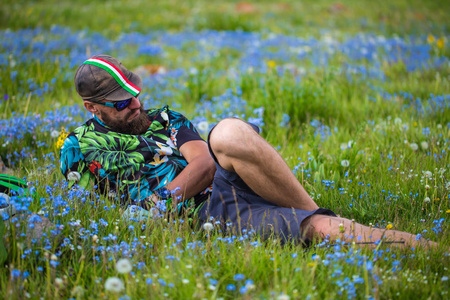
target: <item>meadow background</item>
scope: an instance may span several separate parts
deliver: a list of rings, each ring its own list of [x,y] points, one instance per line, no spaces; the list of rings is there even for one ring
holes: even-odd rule
[[[448,299],[449,284],[450,150],[450,62],[449,1],[323,1],[144,1],[3,1],[0,5],[0,155],[10,173],[29,181],[29,191],[10,197],[18,213],[14,216],[3,214],[0,278],[1,296],[10,299],[142,299],[255,299]],[[95,187],[85,191],[69,185],[59,171],[59,148],[64,135],[89,118],[73,86],[74,70],[88,57],[101,53],[116,56],[130,69],[140,73],[145,84],[141,99],[148,108],[167,104],[190,118],[205,138],[210,127],[223,117],[238,116],[261,126],[263,136],[277,149],[318,204],[348,218],[376,227],[409,231],[441,244],[433,251],[399,250],[388,243],[372,249],[328,241],[305,249],[294,243],[281,246],[276,238],[263,241],[251,232],[224,234],[216,224],[210,232],[191,225],[183,218],[159,218],[142,221],[121,220],[122,209],[114,200],[95,193]],[[47,219],[54,225],[42,237],[32,234]]]

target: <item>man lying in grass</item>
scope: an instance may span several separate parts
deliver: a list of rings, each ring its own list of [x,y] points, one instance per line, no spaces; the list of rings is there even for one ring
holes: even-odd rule
[[[381,241],[393,241],[401,247],[436,246],[434,242],[428,242],[409,233],[368,227],[337,216],[330,210],[321,208],[315,203],[274,148],[260,136],[258,127],[236,118],[223,119],[209,133],[208,144],[202,139],[190,121],[180,114],[165,107],[157,109],[144,110],[138,98],[142,87],[142,81],[137,75],[129,71],[115,58],[105,55],[99,55],[86,60],[78,69],[75,76],[76,89],[83,100],[85,108],[93,114],[93,118],[74,130],[67,138],[61,150],[61,171],[70,180],[74,180],[84,187],[90,179],[95,180],[101,191],[113,196],[119,196],[123,205],[137,205],[148,211],[157,208],[164,210],[160,203],[171,203],[176,210],[185,210],[200,222],[219,221],[224,225],[230,221],[236,230],[253,229],[265,236],[274,234],[285,240],[311,241],[317,238],[339,238],[347,242],[374,243]]]

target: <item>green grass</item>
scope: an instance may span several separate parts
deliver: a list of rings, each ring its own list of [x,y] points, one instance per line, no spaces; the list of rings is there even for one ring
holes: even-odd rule
[[[241,51],[227,47],[218,49],[216,55],[205,57],[193,48],[199,41],[192,41],[179,49],[164,47],[165,56],[136,55],[137,45],[131,43],[123,49],[111,49],[113,55],[126,53],[122,61],[130,70],[144,64],[161,65],[170,70],[187,70],[188,76],[152,78],[141,98],[146,103],[167,103],[191,118],[201,115],[211,122],[216,121],[215,116],[233,105],[228,96],[216,103],[220,108],[199,113],[199,107],[230,90],[234,96],[247,102],[234,107],[233,113],[256,117],[255,109],[263,107],[264,128],[261,134],[276,148],[317,203],[357,222],[383,228],[390,222],[394,229],[423,234],[426,238],[441,243],[437,250],[427,251],[400,250],[385,244],[375,250],[334,246],[305,248],[293,243],[281,245],[275,236],[263,241],[259,236],[224,234],[218,226],[209,233],[178,218],[151,219],[139,222],[121,220],[123,210],[114,199],[91,193],[70,190],[59,170],[57,139],[51,131],[60,131],[61,127],[39,125],[33,132],[6,142],[7,137],[0,135],[0,156],[12,169],[14,175],[27,178],[36,189],[36,196],[24,199],[27,209],[7,229],[4,242],[8,255],[0,274],[1,296],[10,299],[37,298],[117,299],[126,295],[132,299],[204,299],[277,299],[281,295],[287,295],[292,299],[444,299],[448,297],[449,228],[450,114],[449,107],[420,114],[412,104],[420,98],[426,108],[429,95],[446,95],[450,89],[448,63],[422,70],[410,71],[400,59],[396,64],[382,59],[380,68],[387,80],[354,76],[351,80],[341,69],[350,62],[370,68],[373,64],[365,59],[355,63],[343,53],[332,56],[327,67],[318,66],[309,60],[299,58],[291,61],[263,58],[268,70],[260,73],[253,70],[236,71],[243,64]],[[114,40],[126,32],[197,32],[203,30],[259,32],[264,38],[276,34],[323,40],[325,34],[343,42],[356,34],[372,34],[389,38],[397,36],[407,43],[431,34],[446,41],[446,46],[440,48],[435,41],[429,45],[433,57],[449,58],[448,35],[448,1],[396,1],[379,3],[370,1],[290,1],[279,3],[254,0],[251,13],[236,12],[237,1],[84,1],[8,1],[0,5],[0,30],[16,31],[27,28],[45,28],[27,39],[32,42],[54,40],[47,30],[56,25],[67,27],[73,31],[87,30],[86,35],[97,33]],[[0,130],[11,129],[8,121],[21,114],[37,119],[58,108],[69,109],[75,119],[57,123],[69,132],[83,117],[77,108],[82,104],[71,82],[76,68],[66,63],[72,49],[56,49],[51,53],[62,58],[50,63],[10,56],[5,46],[0,45],[2,57],[10,62],[0,66],[0,96],[8,95],[9,99],[0,102]],[[37,242],[23,235],[27,230],[26,214],[32,212],[46,214],[54,224],[62,225]],[[105,290],[105,281],[115,275],[125,283],[124,291],[113,293]],[[133,264],[133,273],[119,275],[114,262],[128,256]],[[54,80],[53,87],[41,96],[30,95],[29,78],[39,87]],[[328,127],[331,134],[323,139],[310,124],[315,120]],[[284,113],[290,117],[288,126],[280,126]],[[37,51],[29,47],[22,52],[31,57]],[[442,219],[441,231],[435,235],[436,221]],[[277,69],[290,64],[289,72],[279,73]],[[244,274],[245,280],[236,280],[235,274]],[[22,277],[15,278],[13,270],[19,270]],[[94,229],[101,219],[108,223]],[[400,93],[412,93],[413,101]],[[411,148],[411,142],[420,146],[416,151]],[[234,284],[236,290],[227,290],[228,284]],[[343,160],[349,160],[349,167],[342,166]],[[100,50],[87,47],[86,52]],[[26,126],[35,126],[28,119]],[[392,97],[382,96],[381,90]]]
[[[448,12],[450,8],[447,1],[412,1],[402,0],[387,2],[355,1],[284,1],[279,3],[271,1],[248,1],[253,3],[247,12],[238,9],[240,1],[174,1],[90,1],[7,1],[0,7],[0,27],[15,29],[40,26],[47,28],[54,24],[67,24],[76,29],[86,29],[103,32],[108,35],[115,36],[124,31],[171,30],[201,30],[205,29],[224,30],[236,30],[270,32],[289,34],[319,36],[323,30],[337,31],[343,34],[352,34],[362,32],[381,32],[388,35],[414,33],[432,33],[438,35],[448,31]]]

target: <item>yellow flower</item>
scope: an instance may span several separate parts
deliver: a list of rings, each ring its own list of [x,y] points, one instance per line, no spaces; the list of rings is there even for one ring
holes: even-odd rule
[[[68,135],[68,134],[65,129],[65,128],[62,127],[57,140],[55,144],[56,148],[59,149],[63,146],[64,142]]]
[[[428,34],[427,38],[427,42],[430,44],[434,42],[435,41],[435,37],[431,34]]]
[[[445,42],[443,37],[442,37],[438,39],[436,43],[436,44],[439,49],[443,49],[445,45]]]
[[[413,126],[416,127],[417,127],[418,123],[417,122],[413,122]]]
[[[449,209],[445,212],[448,214],[450,214],[450,209]]]
[[[307,266],[309,267],[313,267],[317,264],[313,262],[309,262],[311,263],[307,263]]]
[[[276,62],[272,60],[270,60],[267,62],[267,66],[270,68],[274,68],[276,66]]]
[[[393,225],[392,224],[388,224],[386,227],[387,230],[389,230],[393,228]]]
[[[164,157],[163,155],[161,159],[161,155],[158,153],[156,154],[155,154],[153,158],[153,162],[150,162],[150,164],[156,166],[162,163],[164,163],[168,161],[168,157],[164,155]]]

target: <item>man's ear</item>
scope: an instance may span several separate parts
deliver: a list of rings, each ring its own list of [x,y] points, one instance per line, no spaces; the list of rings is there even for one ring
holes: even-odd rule
[[[94,104],[94,103],[88,101],[84,101],[84,107],[90,112],[94,114],[96,114],[98,111],[95,105]]]

